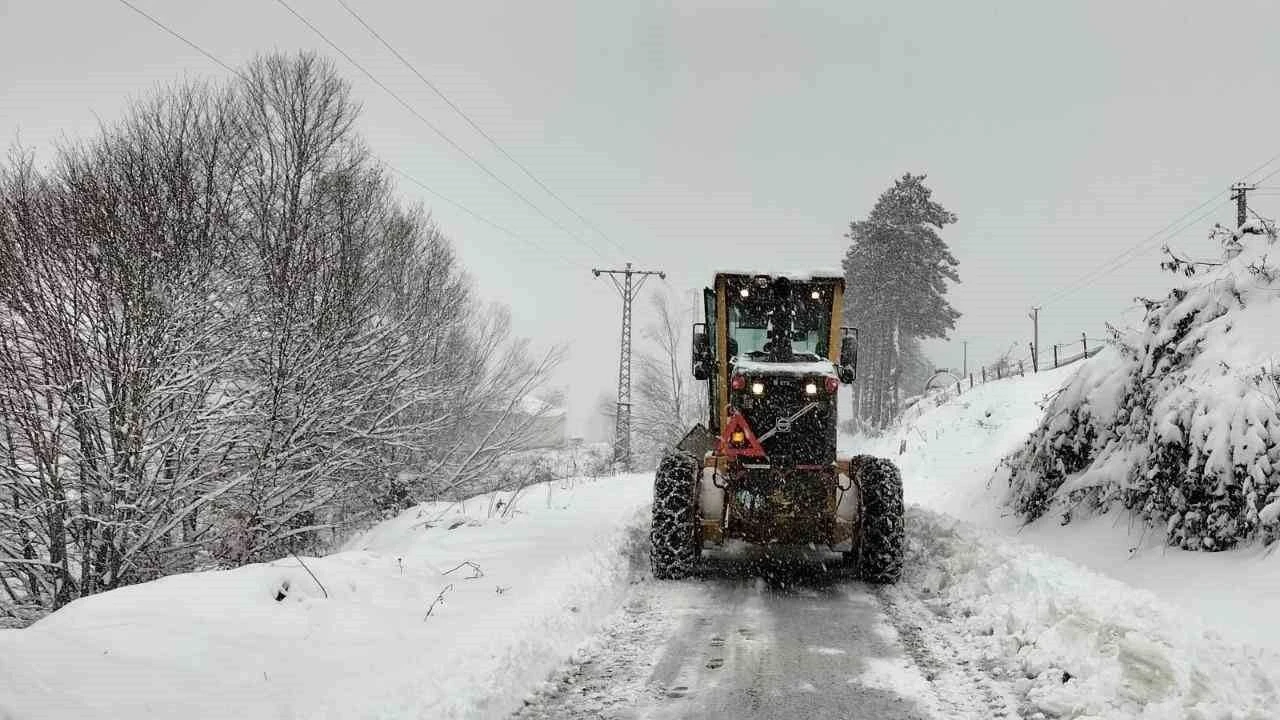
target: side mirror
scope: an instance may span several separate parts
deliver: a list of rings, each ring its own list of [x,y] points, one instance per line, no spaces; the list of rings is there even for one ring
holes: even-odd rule
[[[858,333],[857,328],[845,327],[842,330],[840,357],[837,372],[840,381],[847,384],[853,382],[856,378]]]
[[[714,360],[710,342],[706,329],[705,323],[695,323],[693,327],[692,346],[692,373],[694,378],[698,380],[707,380],[711,375],[711,370]]]

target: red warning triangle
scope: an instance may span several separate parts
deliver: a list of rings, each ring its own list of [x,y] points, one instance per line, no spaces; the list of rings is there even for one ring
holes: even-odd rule
[[[752,457],[763,458],[766,454],[762,446],[743,415],[735,410],[730,416],[723,432],[719,440],[719,450],[721,455],[728,457]],[[732,439],[735,432],[743,433],[745,442],[732,443]]]

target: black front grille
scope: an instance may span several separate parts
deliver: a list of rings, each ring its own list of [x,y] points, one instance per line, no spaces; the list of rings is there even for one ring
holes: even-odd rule
[[[770,462],[774,464],[799,465],[832,463],[835,459],[836,433],[835,396],[828,396],[821,378],[816,380],[819,391],[816,395],[805,394],[805,385],[812,380],[797,376],[768,376],[750,378],[744,391],[735,393],[735,406],[744,415],[755,434],[761,441]],[[751,392],[751,385],[757,382],[764,384],[764,394],[756,395]],[[787,430],[778,429],[778,420],[793,417]],[[812,403],[817,403],[815,407],[794,418],[801,410]],[[776,429],[767,439],[763,436]]]

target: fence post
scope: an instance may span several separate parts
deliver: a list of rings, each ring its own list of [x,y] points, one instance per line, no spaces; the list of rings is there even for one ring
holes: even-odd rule
[[[1038,372],[1038,358],[1036,352],[1035,343],[1029,343],[1029,346],[1031,354],[1031,358],[1033,366],[1033,372]]]
[[[1054,366],[1055,369],[1059,367],[1058,352],[1058,344],[1053,344]]]
[[[974,377],[972,373],[970,373],[969,376],[969,384],[971,390],[974,386]]]
[[[997,379],[1002,379],[1002,369],[1001,365],[997,364],[996,369]]]
[[[1019,372],[1019,377],[1025,377],[1024,366],[1023,361],[1019,359],[1019,366],[1018,364]]]
[[[958,379],[956,383],[957,393],[957,397],[961,394],[962,390],[961,388],[961,384],[959,380]]]
[[[982,379],[983,383],[987,383],[987,376],[985,367],[984,365],[981,369],[982,373]]]
[[[1082,346],[1085,358],[1089,357],[1088,356],[1088,352],[1087,339],[1086,334],[1082,331]]]

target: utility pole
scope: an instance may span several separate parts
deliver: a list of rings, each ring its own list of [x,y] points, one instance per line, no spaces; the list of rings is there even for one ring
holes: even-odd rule
[[[1033,320],[1033,337],[1032,352],[1033,370],[1038,372],[1038,356],[1039,352],[1038,331],[1038,314],[1041,306],[1034,306],[1028,316]]]
[[[962,375],[968,375],[967,366],[967,348],[968,340],[962,340],[963,350],[963,364]]]
[[[1237,228],[1245,224],[1247,217],[1247,192],[1257,189],[1257,185],[1250,185],[1243,182],[1238,182],[1231,186],[1232,195],[1231,199],[1235,200],[1237,205]]]
[[[623,301],[621,338],[614,445],[614,463],[620,463],[625,471],[631,472],[631,400],[632,304],[644,282],[653,275],[666,279],[663,271],[633,269],[629,261],[624,269],[592,269],[593,276],[608,275],[621,295]]]

